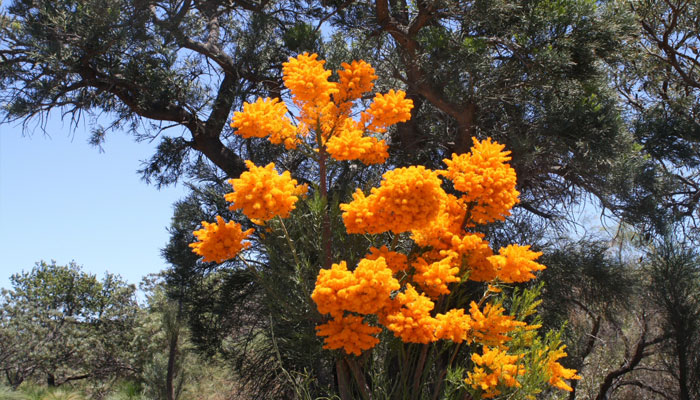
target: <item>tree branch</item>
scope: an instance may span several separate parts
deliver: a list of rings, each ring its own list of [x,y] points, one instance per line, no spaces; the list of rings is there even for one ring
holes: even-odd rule
[[[418,15],[406,27],[400,24],[390,14],[388,0],[377,0],[375,10],[378,22],[382,30],[390,34],[402,50],[402,54],[407,71],[407,83],[414,91],[422,96],[436,107],[450,116],[457,122],[458,131],[453,148],[454,153],[464,153],[470,148],[471,140],[475,133],[476,103],[469,101],[459,104],[450,101],[440,87],[431,83],[428,74],[421,68],[418,53],[421,47],[415,37],[421,28],[427,25],[434,17],[435,4],[420,9]]]

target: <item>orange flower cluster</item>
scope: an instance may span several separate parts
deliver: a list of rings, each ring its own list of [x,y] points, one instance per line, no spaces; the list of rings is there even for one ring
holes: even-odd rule
[[[339,80],[338,87],[339,91],[336,97],[336,103],[342,104],[346,104],[351,101],[358,99],[365,93],[373,89],[374,85],[374,81],[378,78],[375,74],[375,70],[369,64],[362,60],[358,61],[354,61],[350,64],[346,63],[342,63],[343,70],[338,70]]]
[[[416,261],[412,264],[416,271],[413,277],[413,281],[417,283],[426,294],[436,300],[440,295],[451,293],[447,286],[451,283],[461,281],[457,276],[460,268],[453,263],[453,256],[449,256],[435,262],[429,263],[422,257],[418,257]]]
[[[548,354],[546,363],[548,372],[550,377],[548,381],[550,385],[566,391],[572,391],[572,388],[562,379],[581,379],[581,376],[576,374],[576,370],[564,368],[557,360],[566,356],[568,354],[563,350],[567,347],[563,345],[555,350],[550,351]]]
[[[492,264],[488,261],[488,257],[494,254],[488,242],[483,239],[483,234],[477,233],[468,233],[461,236],[456,235],[452,237],[451,248],[462,257],[462,264],[469,268],[469,279],[475,281],[485,281],[479,278],[487,275],[492,278],[486,280],[494,280],[493,268]]]
[[[451,180],[455,189],[463,192],[459,198],[451,195],[442,196],[437,213],[431,223],[411,230],[411,236],[418,246],[428,246],[440,251],[443,256],[453,254],[453,267],[468,267],[470,280],[487,282],[497,278],[505,282],[523,282],[534,278],[533,272],[546,268],[534,261],[540,254],[519,246],[510,246],[501,250],[501,254],[494,256],[492,250],[481,234],[464,232],[464,228],[504,218],[517,200],[519,194],[515,188],[515,172],[506,162],[510,159],[509,152],[503,150],[503,146],[490,140],[480,141],[474,139],[474,145],[469,154],[453,155],[452,159],[444,160],[448,168],[438,173]],[[363,219],[362,211],[358,206],[353,215]],[[350,232],[363,228],[349,220],[353,228]]]
[[[311,104],[316,105],[329,103],[331,95],[338,92],[337,85],[327,80],[333,72],[324,69],[325,61],[321,61],[317,60],[318,55],[304,53],[295,58],[291,57],[287,62],[283,63],[283,80],[286,87],[290,90],[295,101],[301,104]]]
[[[511,316],[504,316],[502,306],[487,305],[482,313],[474,302],[467,316],[462,309],[453,309],[444,314],[430,315],[434,308],[434,302],[427,296],[417,291],[410,283],[392,299],[392,293],[400,289],[400,283],[394,278],[383,257],[378,257],[374,260],[362,259],[354,271],[349,271],[345,262],[335,264],[329,269],[320,271],[312,297],[320,313],[331,315],[332,321],[324,325],[317,335],[327,337],[325,342],[328,348],[344,348],[349,354],[357,349],[345,341],[350,339],[350,332],[357,332],[361,319],[347,319],[347,313],[360,314],[377,314],[381,323],[405,342],[416,343],[429,343],[442,339],[448,339],[456,342],[469,341],[476,341],[487,344],[500,345],[511,339],[506,334],[519,327],[527,325]],[[344,322],[353,324],[353,327],[342,328]],[[394,256],[398,265],[404,261]],[[368,345],[372,340],[363,340],[364,345]],[[392,253],[385,249],[376,253]]]
[[[489,140],[481,142],[475,140],[470,154],[445,160],[449,168],[444,171],[431,171],[421,167],[398,168],[384,174],[381,184],[367,195],[357,189],[350,203],[340,205],[347,232],[377,234],[389,231],[398,234],[409,231],[415,243],[429,249],[410,258],[385,247],[371,249],[365,260],[381,260],[388,278],[389,272],[401,278],[401,285],[392,281],[391,290],[380,278],[373,281],[382,292],[356,289],[355,276],[361,267],[350,273],[343,263],[320,273],[314,298],[320,312],[330,314],[334,319],[326,325],[334,325],[334,330],[323,328],[327,348],[343,349],[350,355],[372,348],[376,339],[370,325],[363,323],[358,315],[377,314],[378,322],[406,343],[430,343],[440,340],[483,344],[483,355],[473,354],[474,369],[465,381],[472,387],[481,391],[484,398],[495,397],[504,387],[520,387],[517,377],[526,371],[516,364],[521,356],[508,355],[507,345],[515,333],[536,330],[538,325],[531,326],[508,315],[501,304],[485,304],[482,310],[472,301],[468,312],[457,307],[441,313],[435,311],[436,300],[450,293],[450,285],[459,283],[464,276],[476,281],[524,282],[534,278],[534,272],[546,268],[535,261],[541,254],[530,250],[529,246],[510,245],[502,248],[496,256],[483,234],[466,232],[465,228],[504,218],[517,200],[514,170],[505,162],[510,159],[502,146]],[[551,376],[550,385],[566,389],[563,380],[575,376],[575,371],[565,369],[555,361],[562,355],[553,352],[547,363]],[[458,197],[444,193],[438,174],[451,180],[455,189],[464,192]],[[348,343],[350,332],[357,336],[359,331],[368,332],[360,341],[361,349]],[[360,302],[356,296],[367,296],[366,302]],[[356,318],[345,322],[349,312]],[[490,293],[501,290],[489,286]]]
[[[322,314],[342,315],[343,311],[347,306],[347,298],[344,294],[339,296],[339,292],[345,290],[345,288],[352,286],[356,284],[356,280],[351,271],[347,270],[347,262],[343,261],[338,264],[333,264],[330,269],[320,269],[315,286],[315,289],[312,294],[312,298],[317,305],[318,311]]]
[[[410,119],[410,112],[413,106],[412,100],[406,99],[403,91],[391,91],[386,94],[377,93],[374,100],[357,121],[351,118],[354,102],[374,88],[375,71],[369,64],[361,60],[342,64],[343,69],[338,71],[339,82],[328,81],[332,73],[324,68],[325,61],[318,60],[318,54],[303,53],[283,63],[283,80],[300,112],[296,128],[285,115],[288,111],[286,106],[277,99],[259,99],[254,103],[245,103],[242,111],[235,112],[231,126],[236,129],[236,133],[244,137],[268,137],[273,144],[284,144],[287,149],[296,148],[311,131],[320,136],[311,140],[314,145],[321,143],[333,158],[340,161],[358,160],[368,165],[384,162],[388,157],[387,144],[380,136],[393,124]]]
[[[512,339],[506,334],[520,327],[526,327],[527,323],[520,321],[516,321],[513,316],[503,315],[504,309],[500,304],[493,305],[488,303],[484,308],[483,312],[479,310],[478,306],[475,302],[471,302],[470,307],[470,313],[472,320],[470,326],[472,330],[471,334],[474,341],[493,346],[500,346]]]
[[[527,332],[537,328],[506,314],[501,304],[485,304],[483,308],[471,301],[468,312],[465,308],[441,309],[456,299],[444,299],[462,280],[511,283],[526,282],[545,267],[535,261],[541,254],[530,250],[529,246],[509,245],[495,254],[483,234],[467,231],[479,225],[504,219],[518,200],[515,171],[508,163],[511,153],[490,139],[480,141],[474,138],[471,152],[445,159],[446,169],[437,172],[420,166],[393,169],[385,173],[379,187],[371,189],[368,195],[358,189],[349,203],[340,205],[347,233],[378,234],[390,231],[397,235],[407,232],[417,246],[408,256],[383,247],[373,248],[351,271],[343,261],[319,272],[312,297],[320,313],[329,315],[329,320],[317,327],[317,335],[324,338],[324,348],[357,355],[377,345],[382,326],[406,343],[430,343],[440,340],[483,345],[483,354],[472,354],[474,367],[464,381],[487,398],[496,396],[506,387],[519,387],[518,377],[524,373],[519,355],[509,355],[506,345],[517,334],[519,344],[528,340]],[[264,137],[289,149],[302,147],[322,164],[326,154],[338,161],[358,160],[367,165],[381,163],[389,157],[385,136],[390,125],[410,120],[413,103],[402,90],[375,94],[369,106],[362,111],[356,109],[364,95],[374,89],[375,70],[363,60],[343,63],[336,83],[317,55],[304,53],[283,63],[283,80],[299,113],[293,124],[286,105],[279,99],[261,98],[235,113],[231,125],[243,138]],[[260,168],[247,161],[249,171],[230,181],[235,190],[224,197],[254,222],[261,224],[275,216],[288,217],[308,187],[298,185],[288,171],[278,175],[272,163]],[[190,246],[207,261],[224,261],[250,245],[242,240],[253,231],[242,232],[240,225],[217,218],[217,224],[207,224],[195,234],[201,241]],[[550,385],[570,391],[563,379],[578,379],[574,371],[562,367],[557,360],[564,356],[564,346],[556,350],[538,353],[542,363],[546,362]],[[500,289],[490,286],[482,301]],[[448,196],[442,185],[460,193]]]
[[[461,343],[464,341],[469,339],[468,334],[471,328],[472,318],[468,315],[465,314],[464,309],[452,309],[444,314],[437,314],[435,318],[438,322],[435,333],[435,336],[437,340],[443,339],[450,340],[456,343]]]
[[[470,212],[470,218],[474,223],[483,224],[503,219],[510,214],[510,210],[518,201],[519,192],[515,189],[516,183],[516,175],[514,169],[508,164],[510,151],[503,151],[504,145],[492,142],[490,138],[481,142],[473,138],[474,145],[469,153],[459,155],[453,154],[451,159],[444,159],[448,169],[440,172],[452,181],[455,189],[463,193],[462,198],[465,202],[471,205]]]
[[[257,137],[262,138],[268,136],[271,143],[276,144],[284,144],[287,149],[291,149],[296,148],[298,141],[296,134],[296,129],[289,118],[286,115],[288,111],[286,105],[278,99],[263,98],[259,98],[255,103],[243,103],[243,112],[239,111],[234,112],[233,121],[230,126],[237,129],[236,133],[245,138]]]
[[[442,197],[437,214],[431,223],[419,229],[413,229],[411,232],[413,240],[420,246],[426,247],[429,246],[439,250],[451,249],[452,239],[455,235],[459,235],[461,232],[466,213],[466,207],[463,201],[448,193],[446,196]]]
[[[326,349],[342,349],[348,354],[354,354],[358,356],[364,351],[373,348],[380,340],[373,336],[381,332],[381,328],[371,326],[363,322],[363,317],[351,315],[345,316],[341,315],[327,322],[316,327],[317,335],[322,337],[326,337],[323,348]]]
[[[388,147],[384,140],[379,140],[372,136],[363,136],[363,127],[353,120],[348,119],[342,129],[336,134],[331,137],[326,143],[326,149],[331,156],[337,160],[359,160],[367,165],[383,163],[388,157]]]
[[[222,217],[216,216],[217,222],[215,223],[202,222],[203,228],[194,232],[194,234],[198,241],[189,245],[193,250],[193,252],[203,257],[203,261],[221,263],[236,256],[241,251],[249,247],[250,243],[242,241],[255,230],[249,229],[243,232],[241,225],[233,221],[225,222]]]
[[[410,343],[428,343],[436,341],[435,332],[437,325],[437,320],[431,316],[431,312],[434,307],[434,303],[426,296],[417,292],[412,285],[407,283],[405,293],[399,293],[396,297],[397,303],[401,306],[398,310],[388,313],[382,320],[386,327],[405,342]]]
[[[366,123],[369,122],[367,129],[373,131],[380,133],[385,132],[388,126],[401,122],[407,121],[412,117],[410,112],[413,107],[413,102],[409,99],[405,99],[405,92],[391,90],[386,94],[377,93],[370,106],[366,111],[362,113],[362,121]]]
[[[414,229],[419,229],[431,223],[437,214],[442,200],[446,195],[441,186],[441,181],[435,172],[422,166],[412,166],[405,168],[399,168],[386,172],[379,188],[372,188],[370,196],[366,196],[359,188],[353,196],[353,202],[346,204],[341,204],[340,208],[344,211],[343,218],[348,233],[379,233],[390,231],[398,234]]]
[[[327,323],[318,327],[318,336],[326,336],[325,345],[333,349],[344,348],[348,354],[353,353],[358,349],[357,345],[362,344],[364,350],[373,347],[377,341],[371,340],[367,336],[377,333],[382,329],[363,324],[361,317],[351,316],[345,316],[346,312],[361,314],[374,314],[379,312],[390,300],[391,293],[400,288],[398,281],[394,278],[384,259],[380,257],[374,260],[366,259],[361,260],[353,272],[348,271],[346,263],[335,264],[329,269],[320,271],[312,297],[320,313],[325,314],[331,314],[333,319]],[[344,324],[350,324],[347,328]]]
[[[482,398],[493,398],[501,393],[497,386],[504,385],[508,387],[521,387],[520,383],[516,379],[519,375],[523,375],[525,371],[523,367],[518,365],[518,361],[521,357],[517,355],[508,355],[505,350],[501,350],[497,348],[490,348],[483,346],[483,356],[476,353],[472,354],[471,358],[475,365],[473,371],[469,372],[465,382],[473,388],[478,389],[483,391]]]
[[[508,283],[521,282],[525,282],[535,278],[533,271],[539,271],[545,269],[546,267],[534,261],[543,253],[529,250],[530,246],[510,245],[500,249],[498,255],[488,257],[489,262],[493,265],[496,275],[501,281]]]
[[[274,169],[274,162],[264,167],[257,167],[250,161],[245,162],[250,171],[242,173],[240,178],[229,180],[234,191],[225,195],[226,200],[234,204],[229,208],[233,210],[241,209],[245,215],[256,223],[269,220],[278,215],[286,219],[295,208],[295,204],[299,197],[307,192],[307,187],[303,185],[299,186],[296,180],[291,178],[290,173],[286,171],[280,175]]]
[[[374,247],[370,248],[370,254],[366,255],[365,259],[371,260],[375,260],[381,257],[384,258],[388,267],[394,275],[401,271],[405,271],[408,266],[408,257],[405,255],[397,252],[391,251],[385,246],[380,247],[382,248],[376,248]]]
[[[346,263],[335,264],[329,269],[320,271],[317,280],[315,289],[311,296],[318,306],[318,311],[324,314],[338,315],[346,311],[354,312],[362,314],[371,314],[379,311],[389,299],[391,292],[400,289],[398,281],[394,278],[384,259],[380,257],[375,260],[362,259],[354,271],[348,271]]]

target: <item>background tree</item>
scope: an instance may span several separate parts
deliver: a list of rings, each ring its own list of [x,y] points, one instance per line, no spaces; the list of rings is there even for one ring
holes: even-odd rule
[[[666,370],[676,383],[674,389],[679,399],[691,399],[700,396],[700,319],[700,258],[695,248],[689,245],[686,239],[669,236],[651,250],[648,265],[651,300],[656,304],[663,319],[663,330],[670,339],[668,353],[673,356],[666,360]]]
[[[57,386],[71,381],[93,378],[103,379],[132,373],[132,366],[127,362],[137,308],[134,296],[135,287],[128,285],[115,275],[107,274],[101,282],[93,275],[86,274],[74,263],[64,266],[39,262],[30,272],[14,275],[10,278],[13,288],[8,291],[3,289],[0,307],[0,334],[3,338],[2,351],[0,367],[11,386],[16,387],[30,377],[44,379],[49,386]]]
[[[190,364],[198,362],[192,353],[182,309],[177,300],[168,299],[162,278],[153,274],[143,279],[141,288],[146,295],[146,305],[140,311],[139,319],[134,334],[135,338],[132,344],[135,363],[140,371],[135,377],[142,382],[145,395],[152,398],[171,400],[181,398],[189,382],[192,378],[194,370]]]
[[[684,0],[627,1],[637,22],[638,39],[629,42],[626,48],[627,55],[613,75],[615,84],[624,102],[632,131],[643,150],[658,167],[655,173],[665,181],[653,194],[665,210],[667,220],[697,218],[700,198],[698,168],[700,161],[698,146],[700,135],[700,12],[697,2]],[[672,226],[667,226],[659,231],[663,234]]]

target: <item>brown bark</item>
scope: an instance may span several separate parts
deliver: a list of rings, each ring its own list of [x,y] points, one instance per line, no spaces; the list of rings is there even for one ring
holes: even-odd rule
[[[166,381],[166,400],[175,400],[174,386],[174,382],[176,371],[176,361],[178,349],[179,328],[175,328],[173,332],[169,332],[169,346],[168,359]]]
[[[350,379],[348,367],[344,359],[342,358],[336,361],[336,370],[338,389],[340,396],[341,400],[353,400],[352,392],[350,386]]]
[[[326,166],[327,156],[326,148],[321,142],[320,136],[318,140],[319,148],[319,160],[320,190],[321,196],[324,201],[324,205],[325,209],[323,214],[322,227],[322,243],[324,254],[324,268],[330,269],[332,265],[332,232],[328,204],[327,170]]]
[[[243,160],[221,142],[220,135],[227,117],[230,110],[230,98],[229,93],[233,85],[233,79],[227,76],[221,83],[210,119],[204,122],[181,106],[173,104],[164,104],[144,103],[137,97],[147,89],[139,87],[136,83],[128,82],[102,74],[90,67],[88,60],[84,60],[81,67],[77,71],[88,85],[108,92],[114,95],[138,115],[142,117],[157,120],[174,122],[185,126],[192,135],[192,141],[188,143],[192,148],[201,152],[232,179],[238,177],[246,168]]]
[[[592,351],[594,347],[601,327],[602,317],[598,316],[594,319],[594,324],[588,336],[588,340],[585,348],[583,352],[580,357],[581,359],[581,364],[578,369],[580,369],[583,365],[583,363],[586,358]],[[572,380],[570,385],[572,389],[569,395],[569,400],[576,400],[576,391],[579,380]],[[592,316],[587,309],[585,310]]]
[[[360,366],[355,359],[346,358],[345,360],[348,365],[356,383],[361,396],[363,400],[371,400],[372,396],[368,385],[361,367]]]
[[[644,358],[648,356],[647,349],[652,346],[666,340],[665,336],[657,337],[651,340],[647,340],[648,330],[648,323],[644,315],[642,324],[640,336],[632,352],[626,351],[625,360],[618,368],[608,373],[605,377],[602,384],[600,385],[596,400],[608,400],[611,393],[614,388],[619,378],[633,371],[640,363]]]
[[[456,121],[458,128],[453,149],[455,153],[463,153],[469,150],[471,143],[471,139],[474,135],[477,109],[476,104],[472,101],[455,102],[449,99],[440,86],[431,82],[430,75],[420,65],[420,45],[416,37],[420,30],[431,22],[435,16],[436,11],[434,2],[421,1],[417,3],[418,13],[411,21],[402,23],[392,16],[388,0],[377,0],[375,9],[376,17],[381,29],[392,37],[400,50],[406,70],[406,82],[411,90],[420,95]],[[392,3],[394,7],[400,8],[403,6]]]

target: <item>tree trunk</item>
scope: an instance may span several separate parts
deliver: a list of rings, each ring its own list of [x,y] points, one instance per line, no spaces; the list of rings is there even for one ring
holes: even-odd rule
[[[166,392],[167,400],[175,400],[174,389],[173,383],[176,372],[176,361],[178,349],[178,343],[179,329],[171,332],[169,340],[169,349],[167,370],[166,381]]]
[[[341,400],[353,400],[352,392],[350,386],[350,375],[347,364],[343,358],[341,358],[336,361],[336,370],[338,389],[340,396]]]
[[[687,356],[686,352],[690,346],[685,345],[683,338],[676,340],[676,351],[678,359],[679,367],[679,400],[690,400],[690,395],[688,387]]]
[[[47,375],[47,386],[52,387],[57,387],[55,377],[53,374],[49,373]]]
[[[175,400],[177,396],[176,396],[173,384],[177,373],[176,369],[176,365],[178,353],[178,344],[180,328],[180,315],[182,307],[182,302],[181,299],[178,303],[178,307],[176,315],[171,319],[172,323],[170,326],[166,326],[168,338],[168,359],[166,379],[166,400]]]

